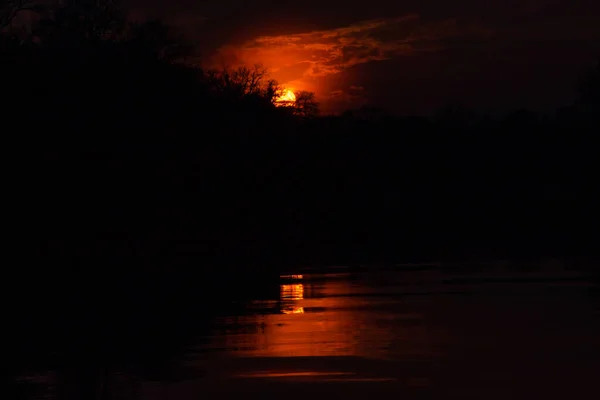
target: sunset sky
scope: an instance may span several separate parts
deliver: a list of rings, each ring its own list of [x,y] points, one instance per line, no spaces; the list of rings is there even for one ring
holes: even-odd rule
[[[198,46],[204,64],[214,66],[262,63],[279,82],[294,89],[314,91],[325,112],[334,112],[366,104],[383,107],[402,113],[427,113],[452,102],[493,111],[524,107],[540,110],[553,108],[572,101],[574,80],[583,67],[592,65],[600,53],[600,0],[407,0],[403,1],[363,0],[306,0],[302,2],[263,0],[244,1],[240,0],[130,0],[140,16],[162,18],[187,34]]]

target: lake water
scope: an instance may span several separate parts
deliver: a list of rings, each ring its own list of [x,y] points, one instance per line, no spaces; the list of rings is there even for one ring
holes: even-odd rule
[[[286,399],[387,397],[484,399],[581,398],[600,392],[597,381],[600,376],[600,302],[593,289],[596,282],[578,272],[551,265],[515,271],[503,264],[486,270],[459,267],[449,270],[435,268],[379,269],[352,273],[345,270],[294,271],[281,282],[279,299],[251,302],[244,313],[219,318],[189,364],[199,377],[175,384],[145,384],[142,397],[155,399],[240,398]]]
[[[150,382],[115,374],[110,385],[92,383],[90,399],[224,399],[257,398],[267,399],[392,398],[553,399],[598,397],[600,372],[600,300],[596,268],[584,272],[561,264],[527,264],[499,263],[482,267],[459,264],[452,266],[408,266],[351,270],[343,268],[300,269],[284,274],[279,285],[279,294],[270,300],[250,301],[219,315],[197,338],[185,355],[186,377],[175,376],[173,381]],[[192,306],[185,319],[206,318],[204,311],[218,305],[208,302]],[[161,345],[143,347],[145,355],[151,359]],[[66,398],[83,398],[79,393]]]

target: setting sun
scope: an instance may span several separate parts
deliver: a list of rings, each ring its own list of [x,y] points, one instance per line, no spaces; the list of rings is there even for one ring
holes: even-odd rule
[[[284,89],[279,97],[277,97],[276,101],[275,101],[277,105],[292,105],[290,104],[296,101],[296,97],[294,91],[291,89]]]

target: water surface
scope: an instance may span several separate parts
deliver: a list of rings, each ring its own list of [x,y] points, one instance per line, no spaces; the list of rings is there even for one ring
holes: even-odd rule
[[[600,310],[598,298],[590,294],[594,282],[580,273],[553,266],[518,272],[500,265],[494,268],[445,270],[435,267],[404,270],[395,268],[353,272],[343,270],[295,271],[281,282],[279,299],[250,302],[245,312],[222,317],[217,320],[199,357],[189,363],[205,373],[201,378],[170,386],[169,393],[177,398],[231,398],[259,396],[269,398],[328,398],[332,396],[359,398],[367,396],[407,396],[421,398],[455,397],[460,398],[569,398],[597,391],[595,380],[600,369]]]
[[[296,269],[284,275],[274,288],[258,294],[251,286],[243,291],[262,299],[230,304],[235,293],[223,293],[211,300],[202,295],[194,302],[185,302],[185,308],[163,310],[160,324],[151,322],[159,310],[147,307],[139,320],[106,318],[112,325],[105,331],[101,323],[89,325],[101,333],[78,326],[79,332],[68,337],[82,342],[71,347],[70,366],[35,378],[66,399],[237,399],[241,398],[306,399],[385,397],[487,399],[582,398],[598,392],[596,383],[600,366],[600,304],[597,275],[556,263],[530,264],[497,263],[492,265],[444,265],[353,268]],[[127,331],[118,325],[128,320]]]

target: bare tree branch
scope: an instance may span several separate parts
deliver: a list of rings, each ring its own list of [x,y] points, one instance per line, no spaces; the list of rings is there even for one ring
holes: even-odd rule
[[[207,78],[213,89],[223,94],[237,98],[242,98],[250,96],[261,97],[273,103],[275,97],[278,93],[279,88],[277,82],[271,80],[267,80],[268,70],[261,65],[257,64],[250,68],[245,66],[232,70],[225,68],[219,71],[212,70],[207,72]]]

